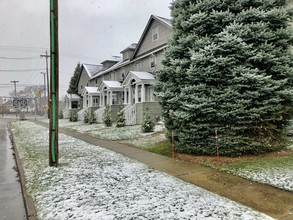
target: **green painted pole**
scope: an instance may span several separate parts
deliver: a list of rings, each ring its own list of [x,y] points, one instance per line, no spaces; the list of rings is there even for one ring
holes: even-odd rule
[[[49,137],[49,166],[53,166],[58,167],[58,102],[59,96],[58,98],[59,92],[59,62],[58,39],[58,0],[50,0],[50,55],[51,59],[50,82],[51,82],[50,87],[50,110],[51,108],[50,115],[50,123],[49,128],[50,126]]]

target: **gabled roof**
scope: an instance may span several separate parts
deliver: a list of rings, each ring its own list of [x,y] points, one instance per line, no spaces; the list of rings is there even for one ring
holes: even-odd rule
[[[91,95],[95,95],[100,94],[100,90],[99,92],[97,87],[85,87],[84,91],[83,89],[83,94],[85,94],[85,92],[86,92]]]
[[[170,19],[165,18],[153,15],[151,15],[146,26],[135,50],[130,60],[132,60],[135,56],[146,35],[147,31],[148,31],[151,24],[153,20],[155,20],[167,27],[171,29],[172,31],[172,20]]]
[[[100,87],[101,88],[105,87],[105,86],[110,89],[123,89],[123,88],[120,82],[118,81],[103,81]]]
[[[75,94],[68,94],[68,92],[65,96],[65,98],[66,98],[70,100],[80,100],[81,98],[79,95]]]
[[[128,75],[127,76],[123,82],[123,85],[127,85],[133,80],[135,80],[137,82],[146,81],[144,82],[154,83],[155,81],[154,75],[148,72],[138,71],[129,71]]]
[[[89,77],[90,78],[97,74],[99,72],[103,69],[103,66],[102,65],[88,64],[82,64],[82,69],[83,67],[86,71]]]
[[[154,74],[148,73],[150,72],[135,71],[130,71],[130,73],[142,80],[150,80],[155,79],[153,75]]]
[[[125,49],[120,52],[122,52],[130,48],[134,48],[135,46],[135,50],[130,60],[126,60],[124,61],[122,60],[115,64],[109,68],[105,70],[101,71],[97,74],[92,77],[91,80],[110,72],[115,70],[128,64],[136,61],[136,59],[134,59],[134,57],[138,49],[140,44],[141,44],[150,25],[153,20],[156,20],[171,29],[172,29],[172,27],[171,20],[169,19],[153,15],[151,15],[148,22],[140,39],[138,44],[134,43]],[[167,47],[167,45],[162,45],[162,47],[158,48],[155,49],[155,50],[148,53],[143,56],[148,56],[148,55],[161,50]]]
[[[100,72],[91,78],[92,79],[93,79],[100,76],[105,74],[106,73],[110,72],[120,67],[125,65],[125,64],[129,62],[129,60],[123,61],[122,60],[120,61],[109,68],[105,70]]]

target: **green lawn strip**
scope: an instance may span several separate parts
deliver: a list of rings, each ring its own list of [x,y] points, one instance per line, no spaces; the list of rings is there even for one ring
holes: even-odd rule
[[[274,168],[275,169],[284,169],[293,168],[293,155],[288,155],[290,156],[285,156],[275,157],[277,156],[260,158],[253,160],[245,160],[232,163],[224,165],[222,168],[223,171],[234,171],[234,172],[238,170],[245,171],[245,170],[250,171],[257,171]]]

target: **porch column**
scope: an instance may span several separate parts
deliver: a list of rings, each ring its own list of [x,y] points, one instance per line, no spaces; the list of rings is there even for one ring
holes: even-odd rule
[[[138,103],[138,85],[136,82],[135,87],[135,103]]]
[[[128,104],[132,104],[131,95],[131,85],[129,85],[128,91],[129,89],[128,98]]]
[[[88,107],[92,107],[92,96],[89,95],[88,98],[89,102],[88,100]]]
[[[100,93],[99,102],[99,106],[102,106],[102,93]]]
[[[83,108],[84,108],[88,107],[86,105],[86,101],[87,97],[86,94],[83,98]]]
[[[125,104],[129,103],[127,101],[127,90],[125,86],[124,89],[124,104]]]
[[[107,91],[107,105],[110,105],[110,91]]]
[[[113,93],[114,92],[110,91],[110,100],[109,105],[111,106],[113,103]]]
[[[141,102],[145,102],[145,87],[144,82],[141,86]]]

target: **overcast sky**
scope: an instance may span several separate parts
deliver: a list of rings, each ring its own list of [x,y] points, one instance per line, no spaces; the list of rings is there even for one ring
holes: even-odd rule
[[[170,18],[170,11],[169,7],[172,0],[59,0],[59,24],[60,82],[60,98],[65,94],[71,77],[78,62],[85,63],[97,64],[114,56],[120,55],[120,52],[132,43],[137,43],[146,25],[149,18],[152,14],[168,18]],[[39,56],[50,48],[49,15],[49,0],[0,0],[0,12],[1,16],[0,23],[0,96],[6,96],[15,89],[10,81],[20,81],[17,84],[17,90],[23,89],[25,86],[39,84],[43,84],[43,76],[40,72],[45,72],[45,59]]]

